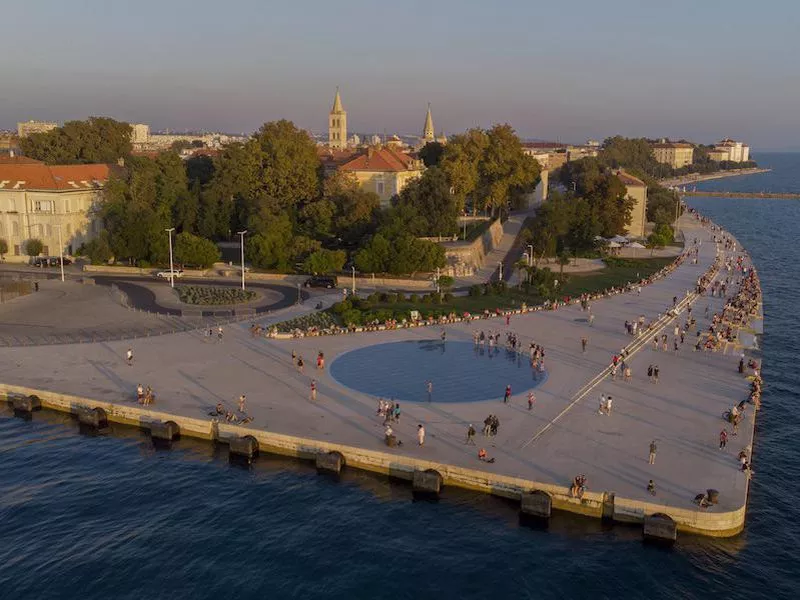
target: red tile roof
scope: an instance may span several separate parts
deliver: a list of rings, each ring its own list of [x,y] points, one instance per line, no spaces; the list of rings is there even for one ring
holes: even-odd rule
[[[422,167],[416,167],[416,161],[409,155],[396,149],[389,147],[383,147],[379,148],[370,148],[341,165],[340,169],[348,171],[400,172]]]
[[[42,163],[12,164],[0,163],[0,190],[18,189],[58,191],[81,189],[91,189],[100,187],[107,181],[113,167],[106,164],[67,165],[57,165],[49,166]]]
[[[29,157],[17,155],[12,155],[8,153],[2,153],[0,156],[0,164],[43,164],[42,161],[35,160]]]

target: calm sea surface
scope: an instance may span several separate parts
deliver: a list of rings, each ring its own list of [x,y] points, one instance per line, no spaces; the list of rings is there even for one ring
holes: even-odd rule
[[[767,383],[758,428],[748,526],[735,540],[713,540],[682,535],[670,551],[642,545],[639,528],[606,527],[592,520],[556,514],[546,532],[519,525],[516,506],[496,498],[448,489],[438,503],[412,501],[409,486],[349,471],[336,483],[300,463],[263,456],[251,470],[232,466],[208,444],[183,440],[168,450],[154,450],[147,439],[134,430],[116,428],[113,437],[81,436],[69,417],[40,412],[28,423],[0,408],[0,599],[224,598],[794,598],[800,585],[800,523],[797,401],[800,389],[796,366],[800,333],[795,313],[800,291],[796,229],[800,221],[800,201],[691,198],[691,203],[732,232],[750,251],[760,271],[765,297],[764,375]],[[770,174],[705,183],[700,189],[800,191],[800,154],[762,154],[755,159],[776,169]]]

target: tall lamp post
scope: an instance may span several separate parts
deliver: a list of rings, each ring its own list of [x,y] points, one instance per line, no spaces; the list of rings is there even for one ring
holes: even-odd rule
[[[241,284],[242,290],[245,290],[245,273],[244,250],[244,237],[246,233],[247,235],[247,230],[237,232],[240,237],[241,257]]]
[[[174,289],[174,276],[173,257],[172,232],[176,229],[173,227],[164,230],[168,233],[169,241],[169,248],[170,270],[170,284]]]
[[[533,245],[529,244],[527,245],[528,249],[529,267],[533,266]]]
[[[60,263],[61,281],[64,282],[65,280],[64,268],[63,255],[63,249],[62,232],[61,225],[59,222],[58,227],[59,238],[59,242],[60,254],[59,252],[60,259]]]
[[[356,270],[355,265],[351,266],[352,272],[352,295],[355,296],[356,290]]]

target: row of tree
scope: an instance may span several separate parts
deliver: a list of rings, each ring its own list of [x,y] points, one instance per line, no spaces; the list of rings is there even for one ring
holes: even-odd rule
[[[227,145],[217,157],[199,156],[183,161],[173,149],[153,157],[131,156],[130,125],[95,116],[83,122],[74,121],[52,131],[30,136],[21,141],[25,154],[52,164],[103,162],[116,163],[124,158],[124,166],[106,183],[103,202],[94,209],[105,226],[101,235],[84,249],[93,260],[102,261],[112,258],[139,263],[164,264],[168,258],[167,229],[173,227],[181,245],[180,262],[206,266],[220,257],[210,249],[218,242],[238,239],[237,232],[247,230],[246,257],[256,267],[281,270],[338,271],[351,261],[361,271],[398,273],[430,271],[445,264],[441,246],[419,238],[450,235],[458,231],[458,217],[467,209],[495,215],[513,205],[534,188],[539,176],[539,163],[524,154],[520,140],[509,125],[498,125],[487,131],[474,129],[453,138],[447,146],[428,144],[420,154],[429,167],[392,199],[390,206],[382,207],[378,195],[361,188],[354,176],[340,171],[326,177],[313,139],[286,119],[264,124],[248,141]]]

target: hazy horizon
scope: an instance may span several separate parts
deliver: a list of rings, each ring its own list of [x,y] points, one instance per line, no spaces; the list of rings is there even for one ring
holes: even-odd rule
[[[226,4],[175,0],[162,6],[150,0],[109,5],[93,0],[76,3],[36,0],[5,7],[7,51],[0,53],[4,82],[0,92],[0,128],[15,129],[17,122],[30,119],[62,121],[100,115],[149,124],[153,129],[204,130],[249,133],[267,121],[285,118],[312,132],[325,132],[336,85],[340,86],[350,132],[421,133],[427,104],[431,103],[436,130],[449,134],[508,121],[522,137],[580,142],[614,135],[683,138],[706,144],[730,136],[763,151],[800,150],[800,126],[795,107],[800,96],[800,79],[791,76],[800,45],[795,34],[800,24],[800,6],[784,2],[771,3],[777,10],[756,9],[748,2],[673,2],[668,6],[642,6],[632,1],[535,6],[524,2],[487,3],[444,1],[432,5],[409,0],[389,14],[364,1],[278,3],[243,0]]]

